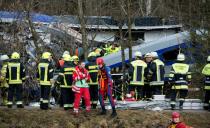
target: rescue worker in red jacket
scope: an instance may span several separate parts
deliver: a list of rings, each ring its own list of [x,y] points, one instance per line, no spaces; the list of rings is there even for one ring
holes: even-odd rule
[[[105,115],[106,113],[106,111],[104,101],[104,95],[107,94],[108,98],[112,108],[112,112],[111,116],[114,117],[117,115],[115,107],[115,105],[112,95],[112,87],[113,85],[111,76],[110,71],[110,69],[104,64],[104,60],[101,58],[97,58],[96,62],[99,67],[98,75],[99,87],[99,99],[102,110],[101,115]]]
[[[75,115],[78,115],[80,102],[81,98],[83,97],[85,101],[86,111],[86,112],[90,112],[91,107],[90,103],[90,99],[89,86],[87,82],[90,80],[90,76],[88,72],[85,68],[85,63],[80,63],[77,67],[76,65],[75,71],[73,73],[73,79],[74,87],[73,85],[72,89],[75,93],[74,106],[74,111]]]
[[[171,124],[166,128],[193,128],[189,126],[188,126],[184,123],[180,121],[180,114],[177,112],[173,112],[172,115],[172,120]]]

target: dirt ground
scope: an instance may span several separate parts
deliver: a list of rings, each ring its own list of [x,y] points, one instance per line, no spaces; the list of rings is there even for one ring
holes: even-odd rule
[[[98,111],[94,110],[87,116],[83,113],[85,112],[80,113],[79,117],[74,117],[71,111],[65,111],[58,108],[49,110],[29,109],[14,109],[0,108],[0,128],[132,128],[166,128],[167,124],[169,124],[171,115],[171,111],[164,111],[160,112],[144,110],[117,110],[118,116],[114,118],[110,118],[111,111],[108,112],[106,116],[97,115]],[[196,128],[210,128],[210,112],[202,111],[195,111],[190,110],[190,111],[181,111],[182,116],[182,120],[187,124]]]

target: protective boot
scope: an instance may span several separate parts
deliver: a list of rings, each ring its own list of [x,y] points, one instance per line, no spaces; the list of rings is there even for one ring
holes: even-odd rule
[[[171,104],[171,110],[175,110],[175,104]]]
[[[117,116],[116,109],[115,108],[111,109],[113,110],[111,116],[112,117],[113,117]]]
[[[208,110],[210,113],[210,102],[209,104]]]
[[[106,115],[106,110],[104,105],[102,108],[102,111],[98,114],[101,115]]]
[[[185,102],[181,100],[179,105],[179,109],[182,110],[183,110],[183,103]]]
[[[24,108],[24,105],[23,104],[19,104],[18,106],[17,104],[17,108]]]

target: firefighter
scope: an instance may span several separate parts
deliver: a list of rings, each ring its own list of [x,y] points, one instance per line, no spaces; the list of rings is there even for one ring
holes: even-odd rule
[[[209,110],[210,112],[210,56],[208,56],[207,61],[207,63],[204,67],[202,71],[202,74],[205,75],[205,82],[204,80],[205,85],[204,90],[205,88],[205,93],[204,108],[205,110]]]
[[[164,68],[164,64],[159,58],[158,60],[158,56],[157,52],[151,52],[152,58],[153,56],[153,62],[152,60],[151,66],[152,78],[150,83],[151,91],[152,91],[151,94],[154,95],[160,95],[162,94],[162,90],[164,83],[164,75],[165,71]]]
[[[8,63],[6,77],[9,85],[8,94],[8,102],[7,104],[8,108],[12,108],[13,103],[13,99],[14,93],[16,94],[16,98],[15,98],[17,102],[16,101],[17,108],[23,108],[22,95],[22,91],[23,89],[22,84],[25,80],[25,70],[23,65],[20,61],[20,54],[16,52],[13,52],[11,56],[11,61]]]
[[[72,76],[74,70],[75,70],[74,66],[71,61],[71,56],[67,54],[63,55],[64,64],[62,68],[61,69],[61,70],[57,79],[57,83],[60,85],[61,89],[61,101],[62,99],[61,103],[63,103],[64,110],[68,110],[73,108],[74,97],[74,93],[71,88],[72,88],[72,81],[73,83]]]
[[[6,55],[2,55],[1,57],[1,61],[3,61],[3,63],[0,76],[0,83],[1,81],[0,85],[1,93],[2,101],[2,105],[5,106],[7,105],[7,98],[8,94],[7,96],[8,92],[8,84],[6,80],[7,67],[9,59],[8,55],[4,54]]]
[[[73,56],[71,57],[73,58],[71,58],[73,62],[73,66],[76,67],[78,65],[79,61],[79,57],[75,55]]]
[[[191,127],[186,125],[185,123],[181,122],[180,115],[178,112],[173,112],[172,115],[172,119],[171,124],[166,128],[193,128]]]
[[[74,105],[74,114],[77,116],[79,112],[79,107],[81,98],[83,97],[85,102],[86,110],[87,113],[85,114],[89,113],[91,108],[90,99],[89,86],[87,82],[90,80],[90,76],[88,71],[85,68],[85,63],[81,62],[83,63],[80,62],[76,67],[73,73],[73,79],[74,87],[73,85],[72,89],[75,93],[73,94],[75,94]]]
[[[115,105],[112,95],[113,82],[111,77],[110,70],[105,64],[103,59],[101,58],[97,58],[96,62],[98,66],[99,69],[98,74],[99,91],[99,100],[101,107],[102,111],[101,111],[100,115],[105,115],[106,113],[106,111],[104,101],[104,97],[107,93],[108,98],[112,108],[112,112],[111,116],[114,117],[117,115],[115,107]]]
[[[190,84],[191,80],[191,76],[190,67],[189,65],[184,63],[185,59],[185,55],[181,53],[177,55],[177,62],[173,64],[170,73],[169,78],[170,82],[172,82],[171,95],[171,109],[174,110],[176,105],[176,97],[178,92],[180,97],[179,102],[179,109],[181,110],[183,109],[183,105],[186,95],[187,97],[188,91],[188,85]]]
[[[152,78],[153,72],[151,71],[152,57],[151,53],[146,53],[144,57],[145,63],[146,61],[147,66],[145,70],[145,80],[143,92],[144,94],[144,100],[147,100],[151,98],[151,90],[150,83],[152,80]]]
[[[133,92],[135,92],[135,99],[138,100],[142,99],[143,98],[143,94],[144,80],[144,75],[145,69],[147,66],[145,62],[140,59],[142,59],[142,55],[141,52],[135,52],[135,60],[131,62],[131,63],[129,67],[129,71],[130,81],[129,88],[130,94]]]
[[[42,55],[40,63],[38,65],[38,69],[37,78],[40,84],[41,88],[40,106],[40,109],[47,110],[49,107],[49,99],[51,88],[51,83],[53,76],[53,71],[54,71],[52,63],[51,64],[52,58],[52,54],[48,52],[44,52]]]
[[[88,63],[86,64],[86,68],[89,72],[91,78],[90,79],[90,83],[89,81],[90,89],[89,87],[90,91],[91,103],[92,108],[94,108],[95,109],[97,105],[98,99],[98,76],[97,78],[98,71],[98,67],[96,63],[96,56],[97,56],[95,52],[91,52],[90,54],[89,52],[88,59]]]
[[[69,55],[71,54],[67,51],[64,51],[64,52],[61,58],[58,62],[57,68],[60,69],[64,66],[64,59],[65,55]],[[71,56],[70,55],[70,57],[71,57]]]

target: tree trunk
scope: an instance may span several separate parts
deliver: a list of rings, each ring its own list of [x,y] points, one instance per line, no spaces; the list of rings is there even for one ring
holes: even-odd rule
[[[126,76],[125,69],[125,53],[124,49],[125,49],[123,37],[122,27],[123,23],[122,19],[120,22],[119,29],[120,38],[121,50],[122,64],[123,79],[122,86],[122,100],[124,98],[124,94],[126,87],[125,80]]]
[[[79,19],[81,26],[82,40],[82,45],[83,47],[85,60],[87,60],[88,54],[88,49],[87,51],[88,45],[87,36],[86,29],[85,25],[86,27],[85,23],[83,9],[83,0],[78,0],[78,9]]]
[[[131,9],[130,11],[131,1],[129,0],[127,0],[127,12],[128,26],[128,41],[129,55],[129,60],[131,63],[132,59],[132,39],[131,30],[132,26],[131,17]]]
[[[151,0],[147,0],[146,3],[146,16],[149,16],[151,13],[151,9],[152,5],[151,7],[152,3]]]

